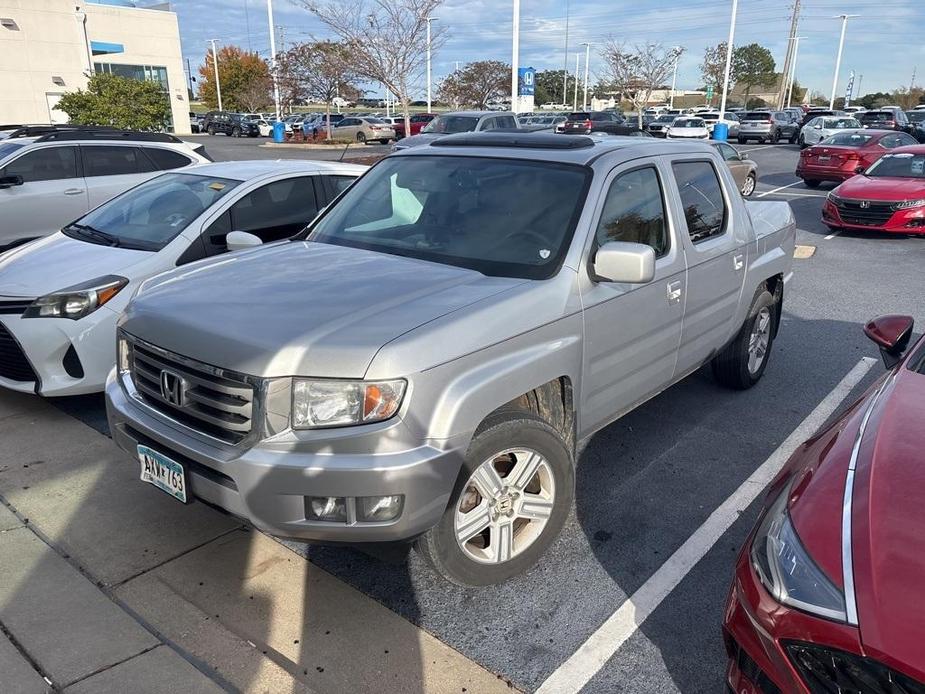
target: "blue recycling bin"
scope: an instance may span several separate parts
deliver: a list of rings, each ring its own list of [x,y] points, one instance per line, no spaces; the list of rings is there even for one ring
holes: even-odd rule
[[[718,122],[713,126],[712,137],[713,140],[722,141],[727,141],[728,137],[728,126],[726,123]]]
[[[280,121],[276,121],[273,125],[273,141],[276,143],[281,143],[285,142],[285,127],[284,123]]]

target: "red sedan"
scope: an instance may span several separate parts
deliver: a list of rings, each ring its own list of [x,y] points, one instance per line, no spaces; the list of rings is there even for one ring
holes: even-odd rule
[[[412,136],[420,133],[421,129],[436,117],[437,114],[425,113],[410,115],[410,127]],[[396,139],[401,139],[405,137],[405,124],[403,119],[399,119],[393,126],[396,135]]]
[[[925,691],[925,432],[925,338],[904,357],[914,325],[909,316],[885,316],[869,323],[864,331],[878,344],[890,371],[836,422],[801,446],[772,485],[764,510],[739,557],[724,617],[724,638],[728,654],[727,683],[735,694],[826,693],[921,694]]]
[[[906,134],[888,130],[851,130],[832,135],[818,144],[801,151],[795,174],[809,187],[815,188],[823,181],[842,182],[856,175],[859,169],[867,169],[884,154],[898,147],[918,144],[914,138]]]
[[[824,223],[834,230],[844,228],[870,230],[908,234],[925,234],[925,145],[898,148],[883,156],[861,175],[849,179],[830,192],[823,206],[822,216]]]

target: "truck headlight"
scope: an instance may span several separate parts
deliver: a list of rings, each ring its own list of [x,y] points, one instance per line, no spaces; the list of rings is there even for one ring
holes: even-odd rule
[[[109,301],[128,284],[128,279],[120,276],[108,275],[37,298],[22,314],[22,318],[63,318],[78,320],[88,315]]]
[[[778,602],[825,618],[843,622],[847,621],[845,599],[842,591],[829,580],[803,547],[789,517],[787,503],[792,485],[792,480],[768,509],[755,535],[750,552],[752,563],[763,585]]]
[[[298,429],[345,426],[376,422],[388,419],[399,410],[407,383],[402,379],[386,381],[356,381],[293,379],[292,396],[292,427]]]

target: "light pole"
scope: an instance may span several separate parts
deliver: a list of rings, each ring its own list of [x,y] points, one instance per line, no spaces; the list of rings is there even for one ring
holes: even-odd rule
[[[213,62],[215,80],[217,101],[219,111],[223,110],[222,105],[220,86],[219,73],[217,63],[217,55],[215,45],[217,39],[210,39],[209,42],[211,43]]]
[[[427,90],[427,111],[431,112],[432,99],[431,56],[431,22],[439,20],[435,17],[427,17],[426,20],[427,24],[426,39],[427,44],[426,53],[426,68]]]
[[[520,0],[513,0],[513,20],[512,43],[511,93],[511,109],[515,114],[519,109],[519,91],[518,87],[519,51],[520,15]]]
[[[271,63],[270,63],[272,78],[274,98],[275,114],[276,121],[280,121],[280,103],[278,81],[276,71],[277,66],[276,61],[275,30],[273,21],[272,0],[267,0],[267,8],[270,39],[270,53]]]
[[[720,114],[725,114],[727,101],[731,64],[738,0],[733,0],[729,33],[727,42],[727,46],[724,75],[723,90],[721,98],[720,110]]]
[[[669,100],[669,108],[673,110],[673,102],[675,91],[678,66],[681,54],[680,51],[680,47],[675,47],[675,49],[678,53],[674,64],[673,75],[671,90]]]
[[[858,15],[841,14],[833,18],[842,18],[842,25],[833,79],[832,92],[831,91],[829,110],[834,109],[835,94],[837,87],[846,29],[848,19],[858,17]]]
[[[578,80],[580,61],[580,53],[576,53],[576,65],[574,87],[573,107],[573,111],[577,111],[577,106],[578,86],[579,80]]]
[[[800,40],[807,37],[793,37],[793,41],[795,42],[792,57],[791,74],[788,89],[787,108],[791,107],[796,70],[797,58]]]
[[[585,60],[584,79],[583,110],[587,109],[588,93],[589,65],[590,47],[592,43],[585,42],[581,44],[584,45],[586,49]]]
[[[563,76],[563,94],[562,103],[564,106],[567,102],[567,79],[568,57],[569,31],[570,7],[570,0],[566,0],[566,15],[565,38],[564,63]]]

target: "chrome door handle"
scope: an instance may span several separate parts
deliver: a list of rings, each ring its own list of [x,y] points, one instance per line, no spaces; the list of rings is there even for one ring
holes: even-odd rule
[[[740,254],[733,257],[733,262],[735,271],[739,271],[743,269],[744,265],[744,256]]]
[[[84,193],[84,189],[77,189],[71,188],[73,189],[68,189],[64,191],[64,194],[70,196],[74,195],[78,195]]]
[[[682,283],[680,281],[672,282],[667,284],[667,296],[669,303],[675,303],[680,301],[682,294]]]

